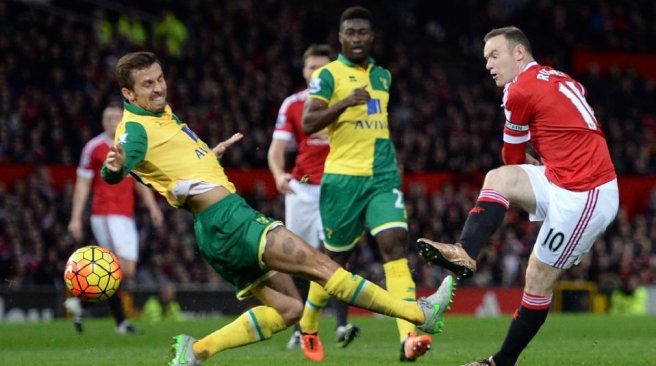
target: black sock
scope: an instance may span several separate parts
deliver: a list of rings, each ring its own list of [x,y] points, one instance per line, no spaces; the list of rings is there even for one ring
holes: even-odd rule
[[[348,305],[345,303],[341,301],[334,298],[333,299],[333,306],[335,310],[336,321],[336,325],[337,327],[341,326],[345,326],[347,324],[348,310]]]
[[[537,333],[544,322],[548,314],[549,308],[535,309],[531,309],[521,305],[515,314],[501,348],[493,357],[497,366],[513,366],[522,352]]]
[[[482,190],[477,201],[475,206],[470,210],[467,218],[459,241],[472,259],[476,260],[480,252],[483,247],[501,224],[509,205],[507,199],[501,194],[493,190]]]
[[[111,297],[107,300],[109,307],[110,311],[115,318],[116,324],[120,325],[126,318],[122,305],[120,290]]]

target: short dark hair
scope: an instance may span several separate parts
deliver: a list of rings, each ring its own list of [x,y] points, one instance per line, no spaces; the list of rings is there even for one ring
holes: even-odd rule
[[[329,45],[325,44],[311,44],[303,54],[303,61],[310,57],[314,56],[319,57],[326,57],[329,59],[333,59],[333,50]]]
[[[509,41],[509,45],[513,46],[517,44],[520,44],[524,46],[529,54],[532,54],[532,48],[530,42],[524,32],[518,28],[514,26],[506,26],[508,27],[497,28],[493,29],[484,36],[484,42],[486,42],[490,39],[497,36],[502,35]]]
[[[131,76],[132,70],[140,70],[145,69],[155,63],[160,63],[155,53],[142,51],[143,52],[134,52],[126,54],[119,59],[116,66],[116,71],[118,83],[121,88],[126,88],[132,90],[134,86],[134,81]]]
[[[353,6],[346,9],[342,14],[340,18],[340,28],[344,21],[354,19],[363,19],[369,21],[373,29],[373,18],[372,14],[368,9],[361,6]]]

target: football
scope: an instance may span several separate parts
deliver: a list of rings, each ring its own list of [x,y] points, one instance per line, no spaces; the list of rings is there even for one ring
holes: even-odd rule
[[[64,273],[64,279],[67,287],[73,295],[84,301],[95,302],[106,300],[114,294],[120,285],[122,277],[122,273],[119,262],[115,254],[105,248],[97,246],[87,246],[78,249],[68,258]]]

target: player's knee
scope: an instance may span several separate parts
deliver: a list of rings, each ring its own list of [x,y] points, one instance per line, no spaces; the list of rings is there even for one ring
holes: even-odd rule
[[[517,169],[522,169],[515,166],[501,166],[501,167],[491,170],[486,174],[485,180],[483,188],[486,189],[493,189],[502,193],[507,194],[513,187],[517,185],[517,180],[519,179]]]
[[[285,311],[281,315],[288,326],[295,324],[301,319],[303,312],[303,304],[301,300],[294,299],[293,301],[289,301],[286,305]]]

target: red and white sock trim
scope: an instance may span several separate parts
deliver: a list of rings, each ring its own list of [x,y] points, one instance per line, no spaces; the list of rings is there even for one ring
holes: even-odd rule
[[[552,300],[553,295],[534,295],[524,292],[521,303],[522,306],[529,309],[536,310],[548,309],[550,307]]]
[[[508,209],[510,204],[506,197],[501,193],[495,190],[489,189],[485,189],[480,192],[477,202],[487,202],[496,203],[504,206],[506,210]]]

